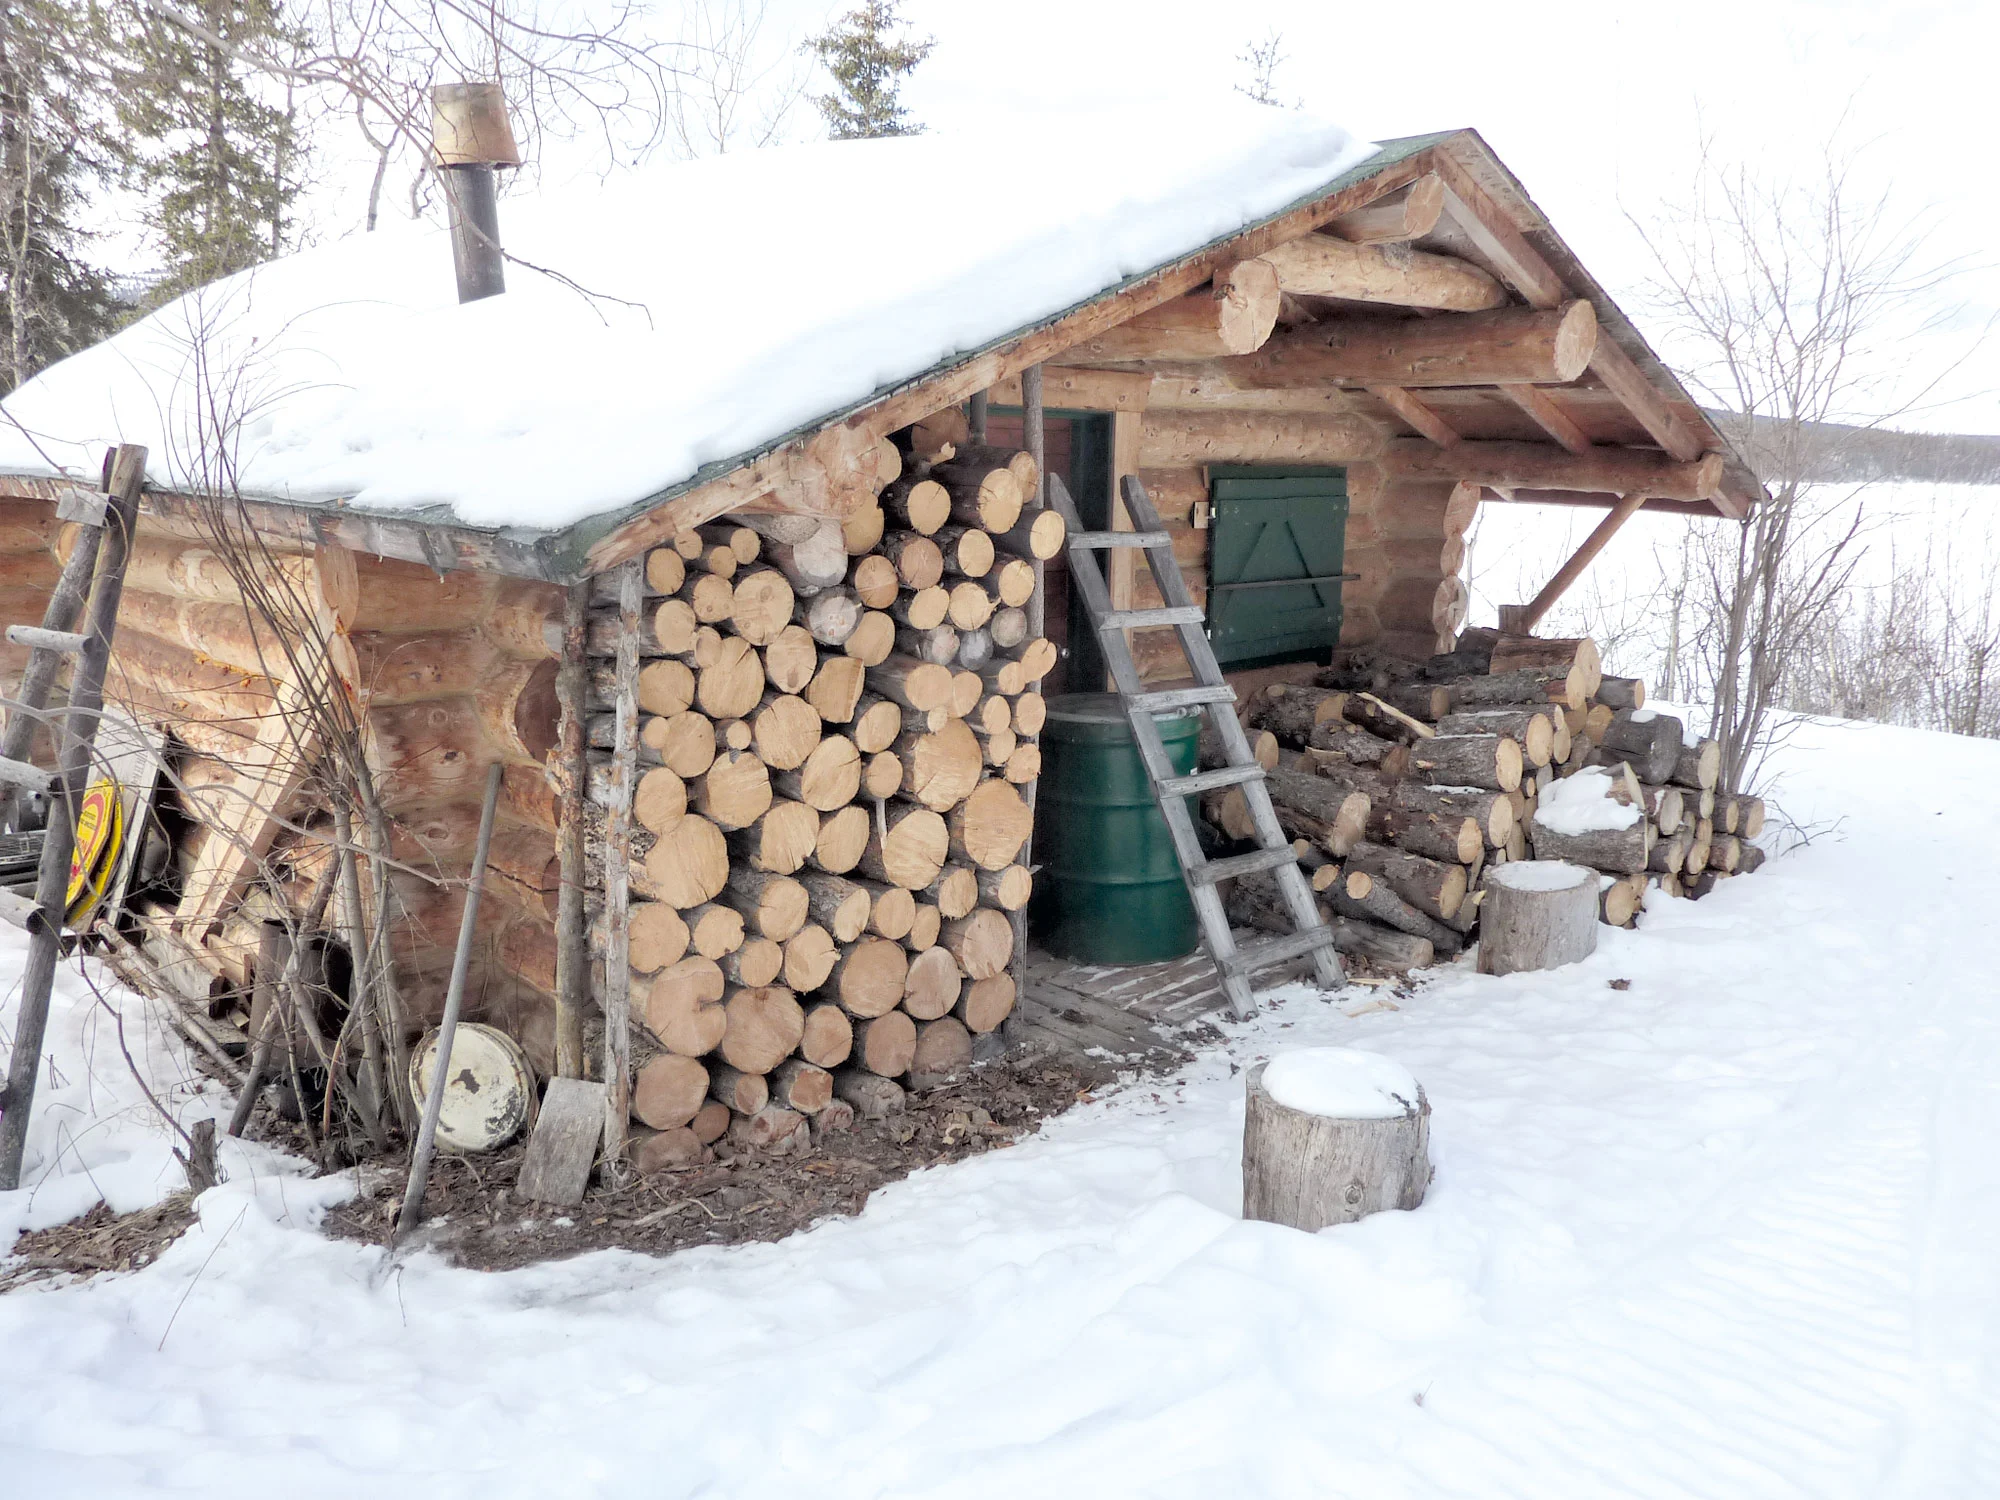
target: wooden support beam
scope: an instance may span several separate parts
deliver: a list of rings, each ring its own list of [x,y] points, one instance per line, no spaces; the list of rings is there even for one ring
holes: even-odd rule
[[[1398,386],[1368,386],[1369,392],[1379,400],[1397,417],[1419,434],[1442,447],[1448,447],[1460,441],[1459,434],[1434,410],[1411,392]]]
[[[1304,416],[1260,412],[1172,410],[1146,413],[1136,468],[1183,468],[1209,463],[1271,463],[1340,464],[1363,461],[1374,456],[1383,444],[1378,426],[1357,416]]]
[[[1532,306],[1552,308],[1571,295],[1555,271],[1448,150],[1434,153],[1434,161],[1448,193],[1445,209],[1501,274]],[[1689,463],[1703,452],[1703,436],[1669,409],[1664,398],[1613,339],[1599,339],[1589,366],[1634,417],[1670,455]]]
[[[1042,367],[1043,410],[1145,411],[1152,393],[1153,376],[1145,372],[1082,368]],[[996,383],[991,394],[997,404],[1026,408],[1028,404],[1024,389],[1025,373]]]
[[[1155,359],[1200,359],[1249,353],[1262,346],[1275,325],[1280,305],[1280,279],[1276,268],[1266,259],[1251,259],[1219,270],[1209,287],[1154,308],[1065,352],[1064,358],[1074,363]]]
[[[558,729],[556,738],[557,852],[560,868],[556,940],[557,993],[556,1072],[560,1078],[585,1078],[584,1021],[589,999],[591,969],[586,902],[589,879],[586,853],[588,669],[585,646],[592,584],[583,582],[571,585],[565,596],[563,655],[557,674]]]
[[[1414,308],[1466,312],[1485,311],[1508,304],[1507,290],[1487,272],[1461,259],[1398,248],[1352,243],[1324,234],[1308,234],[1265,253],[1265,259],[1276,268],[1278,285],[1285,293],[1333,297]]]
[[[1644,504],[1647,497],[1642,492],[1623,495],[1544,587],[1511,623],[1503,622],[1503,627],[1524,634],[1529,634],[1631,516]]]
[[[1620,503],[1623,497],[1615,493],[1601,491],[1557,490],[1544,488],[1476,486],[1481,503],[1558,505],[1608,509]],[[1716,500],[1677,500],[1649,496],[1641,508],[1654,513],[1673,513],[1715,520],[1720,507]]]
[[[1665,400],[1625,352],[1610,339],[1601,339],[1591,361],[1591,371],[1665,450],[1682,461],[1691,461],[1703,451],[1703,437],[1669,409]]]
[[[1710,453],[1695,463],[1681,464],[1657,452],[1603,446],[1578,456],[1550,444],[1468,441],[1444,450],[1425,440],[1400,439],[1387,444],[1380,457],[1385,472],[1394,477],[1471,482],[1503,490],[1562,490],[1620,494],[1638,493],[1673,500],[1712,500],[1722,480],[1723,455]]]
[[[1412,240],[1431,233],[1440,218],[1445,200],[1444,183],[1434,172],[1364,208],[1330,221],[1325,230],[1353,244],[1379,244]]]
[[[1546,391],[1534,385],[1515,383],[1501,385],[1500,391],[1568,451],[1579,454],[1587,452],[1593,445],[1591,440]]]
[[[1412,319],[1354,318],[1328,321],[1279,333],[1257,353],[1216,362],[1221,370],[1243,385],[1273,388],[1392,385],[1407,388],[1486,386],[1508,383],[1569,383],[1586,369],[1597,342],[1596,316],[1590,304],[1579,299],[1552,310],[1513,308]]]

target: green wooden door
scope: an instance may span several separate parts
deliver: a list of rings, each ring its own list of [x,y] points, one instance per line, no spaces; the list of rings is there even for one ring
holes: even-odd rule
[[[1341,586],[1348,501],[1343,468],[1216,467],[1211,470],[1212,496],[1208,609],[1209,634],[1219,662],[1226,665],[1323,654],[1336,644],[1342,624]]]

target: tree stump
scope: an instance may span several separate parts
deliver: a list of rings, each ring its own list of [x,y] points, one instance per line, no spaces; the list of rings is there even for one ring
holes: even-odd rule
[[[1557,860],[1514,861],[1493,870],[1488,877],[1487,893],[1480,910],[1479,972],[1496,975],[1552,969],[1582,960],[1596,950],[1598,918],[1598,875],[1592,870]]]
[[[1401,1066],[1378,1054],[1340,1048],[1302,1048],[1251,1068],[1246,1076],[1247,1103],[1243,1152],[1243,1218],[1283,1224],[1310,1232],[1388,1209],[1412,1209],[1422,1203],[1431,1175],[1428,1153],[1429,1105],[1418,1083]]]

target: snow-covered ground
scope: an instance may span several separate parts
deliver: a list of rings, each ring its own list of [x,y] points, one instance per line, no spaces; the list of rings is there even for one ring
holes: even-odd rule
[[[233,1179],[201,1200],[201,1223],[146,1271],[0,1297],[0,1493],[27,1495],[544,1496],[1493,1496],[1944,1497],[2000,1490],[2000,983],[1993,975],[2000,745],[1873,727],[1814,725],[1786,752],[1785,810],[1824,827],[1814,842],[1700,903],[1671,903],[1570,971],[1492,979],[1454,969],[1391,1011],[1290,991],[1173,1082],[1132,1088],[1075,1110],[1023,1144],[886,1188],[865,1212],[778,1243],[650,1259],[611,1253],[494,1276],[418,1259],[379,1277],[380,1251],[318,1237],[312,1220],[340,1185],[302,1181],[269,1157],[232,1153]],[[1361,1047],[1391,1056],[1420,1078],[1432,1104],[1436,1181],[1423,1208],[1310,1235],[1237,1219],[1242,1065],[1299,1043]],[[62,1029],[69,1121],[53,1181],[0,1203],[0,1229],[91,1201],[83,1163],[130,1191],[166,1154],[95,1008],[97,1099],[80,1094],[82,1024],[73,1008]]]

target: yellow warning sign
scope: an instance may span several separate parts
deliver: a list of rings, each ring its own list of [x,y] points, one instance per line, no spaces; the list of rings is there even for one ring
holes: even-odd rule
[[[110,872],[115,869],[122,840],[123,814],[118,784],[107,777],[92,784],[85,793],[78,810],[65,910],[73,926],[102,896]]]

